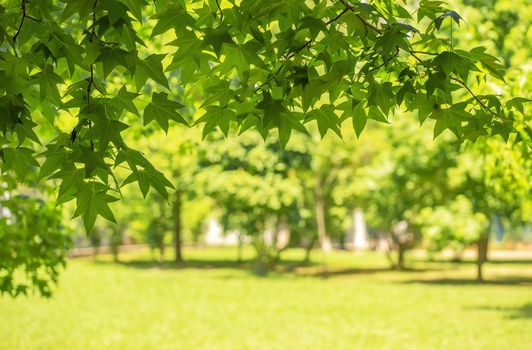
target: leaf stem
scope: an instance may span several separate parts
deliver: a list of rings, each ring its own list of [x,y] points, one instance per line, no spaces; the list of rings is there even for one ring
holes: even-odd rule
[[[21,4],[22,16],[22,17],[17,30],[12,39],[15,44],[20,33],[24,23],[26,16],[27,18],[26,9],[26,0],[22,0]]]

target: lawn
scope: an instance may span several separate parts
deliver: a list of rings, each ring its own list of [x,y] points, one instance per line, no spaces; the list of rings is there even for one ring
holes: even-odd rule
[[[122,257],[123,263],[113,264],[106,255],[95,261],[91,258],[71,260],[52,299],[47,300],[36,297],[0,298],[0,349],[232,349],[513,349],[532,349],[532,264],[523,262],[489,263],[485,272],[491,283],[480,285],[468,282],[474,277],[474,265],[428,262],[410,259],[409,264],[414,270],[406,272],[387,271],[387,262],[384,256],[372,253],[334,252],[328,259],[330,276],[324,279],[318,266],[297,267],[296,263],[304,253],[299,250],[288,251],[281,269],[263,278],[250,273],[248,264],[239,265],[231,262],[237,253],[232,249],[188,249],[184,253],[191,260],[185,268],[175,269],[169,264],[160,266],[151,262],[149,253],[131,253]],[[315,264],[322,259],[316,253]]]

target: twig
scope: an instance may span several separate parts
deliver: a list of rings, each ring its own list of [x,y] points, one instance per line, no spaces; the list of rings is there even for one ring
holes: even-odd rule
[[[376,66],[369,70],[369,72],[371,72],[379,69],[386,65],[389,62],[393,59],[398,56],[399,52],[399,47],[396,47],[396,51],[395,53],[390,59],[386,60],[383,59],[383,63],[379,64],[381,65]]]
[[[344,0],[340,0],[341,3],[349,10],[355,13],[357,17],[361,20],[366,28],[366,32],[367,32],[367,28],[371,28],[371,29],[379,34],[382,34],[382,30],[368,22],[365,18],[358,13],[357,14],[356,10],[348,1]]]
[[[92,42],[93,38],[95,34],[96,21],[97,21],[96,15],[96,11],[98,0],[94,0],[92,11],[92,24],[90,28],[91,30],[89,38],[89,42]]]
[[[25,19],[28,17],[26,13],[26,0],[22,0],[21,4],[22,16],[22,17],[17,30],[12,39],[15,43],[20,33],[24,23]]]
[[[220,5],[219,0],[216,0],[216,4],[218,8],[220,15],[220,23],[223,22],[224,16],[223,12]]]
[[[338,14],[337,16],[330,20],[325,23],[327,25],[329,25],[333,23],[339,19],[346,13],[350,10],[346,7],[343,11]]]
[[[91,100],[92,88],[94,84],[94,67],[92,63],[89,65],[90,71],[90,76],[88,81],[87,92],[87,103],[89,118],[91,118]],[[91,32],[89,36],[89,42],[92,42],[95,35],[96,22],[97,20],[96,16],[96,12],[97,4],[98,0],[94,0],[92,16],[92,21]],[[90,141],[91,149],[94,152],[94,146],[92,138]],[[89,119],[88,122],[89,129],[93,128],[92,127],[92,121]]]
[[[499,115],[495,112],[494,112],[477,97],[473,92],[467,85],[466,83],[461,80],[457,78],[451,77],[450,79],[458,83],[467,90],[472,97],[480,104],[482,108],[489,112],[493,115],[497,117],[499,117]]]
[[[411,50],[410,53],[418,54],[422,54],[435,56],[439,55],[439,53],[423,51],[415,50]]]

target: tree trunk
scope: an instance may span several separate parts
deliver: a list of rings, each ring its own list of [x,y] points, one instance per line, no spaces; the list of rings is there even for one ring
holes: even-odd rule
[[[159,247],[159,251],[160,257],[159,255],[159,260],[161,264],[164,263],[165,243],[164,245],[164,241]]]
[[[490,230],[491,224],[483,235],[480,238],[477,243],[477,263],[476,261],[477,269],[477,282],[484,282],[483,272],[482,267],[483,269],[483,265],[487,260],[487,255],[489,240]]]
[[[304,263],[307,264],[311,261],[310,260],[311,253],[317,238],[314,234],[306,247],[305,246],[305,250]]]
[[[182,207],[181,198],[181,191],[177,190],[175,195],[174,210],[174,220],[175,224],[174,229],[174,237],[175,259],[175,263],[179,264],[183,262],[182,251],[182,236],[181,213],[181,205]]]
[[[125,229],[122,225],[113,229],[111,239],[111,248],[113,256],[113,260],[115,263],[119,262],[119,257],[120,247],[123,242],[123,231],[125,231]]]
[[[268,273],[269,267],[269,259],[266,245],[261,234],[260,233],[256,239],[255,237],[254,244],[257,254],[254,269],[255,274],[260,276],[264,276]]]
[[[399,270],[403,270],[404,268],[404,255],[406,250],[402,244],[398,244],[398,254],[396,268]]]
[[[324,274],[327,275],[328,271],[327,261],[328,243],[328,239],[326,230],[325,211],[325,205],[323,195],[323,190],[321,182],[317,181],[315,189],[316,213],[316,221],[317,225],[318,237],[323,256],[323,262]]]
[[[100,246],[98,245],[93,247],[93,260],[96,261],[98,260],[98,258],[100,250]]]
[[[390,266],[390,269],[394,269],[396,266],[393,255],[393,252],[395,248],[395,245],[392,232],[391,232],[383,234],[379,234],[379,236],[378,241],[385,240],[386,242],[385,255],[387,259]],[[377,251],[378,247],[376,244],[376,249]]]
[[[243,240],[242,233],[238,233],[238,238],[237,257],[237,261],[238,263],[242,263],[243,259]]]
[[[268,259],[269,267],[273,269],[275,266],[277,262],[278,251],[277,246],[279,238],[279,224],[280,220],[279,216],[275,216],[275,223],[273,229],[273,233],[271,243],[272,244],[268,247],[267,245],[268,255]]]
[[[119,247],[117,246],[112,246],[112,252],[113,258],[113,262],[118,263],[119,261]]]

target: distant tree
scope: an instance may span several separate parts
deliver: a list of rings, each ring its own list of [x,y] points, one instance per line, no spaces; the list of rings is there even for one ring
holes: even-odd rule
[[[250,237],[257,254],[256,265],[256,271],[261,274],[266,273],[267,270],[279,257],[281,247],[277,244],[278,234],[281,228],[286,221],[283,217],[293,210],[300,195],[300,187],[295,173],[291,172],[290,164],[283,161],[282,157],[287,155],[281,151],[280,145],[270,139],[263,143],[257,141],[252,133],[228,139],[212,139],[202,147],[199,156],[201,171],[196,177],[198,188],[215,200],[222,212],[222,223],[225,229],[237,231]],[[268,240],[265,234],[268,230],[271,234]]]
[[[136,143],[144,149],[146,154],[151,158],[168,177],[173,186],[173,194],[168,203],[163,197],[157,197],[161,214],[159,218],[173,233],[174,261],[180,265],[184,260],[182,249],[185,230],[192,230],[191,225],[199,225],[204,218],[199,215],[194,223],[184,217],[190,216],[184,212],[190,202],[194,201],[196,190],[194,178],[198,170],[197,150],[198,144],[201,140],[198,130],[189,130],[178,127],[169,128],[167,135],[155,131],[151,138],[139,138]],[[159,142],[162,137],[166,137],[166,142]],[[143,194],[146,194],[149,188],[145,186]],[[195,214],[201,214],[201,210]]]
[[[460,195],[444,205],[424,208],[412,218],[414,223],[419,229],[427,246],[429,253],[437,252],[450,247],[454,253],[454,260],[460,260],[463,252],[466,247],[478,242],[479,238],[485,233],[488,227],[488,222],[491,218],[487,217],[483,214],[474,212],[471,201],[463,195]]]
[[[363,196],[369,224],[380,231],[388,238],[390,247],[396,254],[396,259],[392,264],[399,269],[404,269],[404,254],[421,240],[421,232],[415,224],[415,218],[424,208],[447,204],[453,195],[449,188],[449,177],[448,170],[456,164],[459,145],[444,139],[440,139],[436,142],[431,142],[431,134],[412,133],[412,124],[401,123],[401,128],[388,129],[386,134],[389,141],[388,146],[363,170],[358,175],[366,177]]]
[[[491,224],[495,216],[506,219],[510,223],[516,223],[522,226],[531,219],[529,211],[531,200],[532,187],[530,179],[532,179],[532,160],[526,147],[513,147],[498,140],[487,140],[474,145],[469,145],[459,158],[459,163],[452,175],[456,177],[457,190],[462,193],[471,201],[473,213],[481,214],[488,224],[477,237],[476,242],[478,251],[477,258],[477,280],[483,281],[482,265],[489,259],[487,255],[490,235],[493,229]]]
[[[17,186],[17,180],[8,176],[1,176],[0,181],[0,187],[2,191],[0,195],[0,293],[15,296],[35,292],[46,297],[50,297],[52,293],[52,286],[57,283],[60,269],[65,266],[65,254],[70,245],[69,230],[62,224],[63,216],[61,211],[47,199],[46,188],[37,188],[31,189]]]

